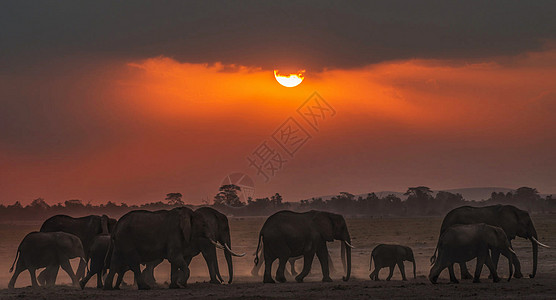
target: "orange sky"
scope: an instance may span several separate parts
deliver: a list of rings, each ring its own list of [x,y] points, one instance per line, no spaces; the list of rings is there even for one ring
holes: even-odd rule
[[[202,198],[214,196],[222,179],[231,172],[246,172],[256,181],[256,198],[279,192],[289,201],[347,191],[354,193],[384,190],[404,191],[408,186],[427,185],[434,189],[480,186],[518,187],[525,185],[536,187],[543,193],[556,192],[553,172],[556,166],[554,153],[556,130],[553,114],[556,110],[556,50],[550,49],[544,51],[471,63],[461,60],[402,60],[349,69],[337,69],[306,73],[304,82],[296,88],[283,88],[274,79],[272,70],[231,65],[181,63],[164,56],[141,60],[79,61],[79,69],[71,58],[48,62],[35,72],[18,74],[0,75],[0,96],[16,106],[20,99],[33,99],[6,122],[5,137],[0,140],[0,203],[28,202],[37,197],[44,197],[50,204],[76,198],[98,204],[108,201],[138,203],[162,200],[167,192],[181,192],[188,203],[200,203]],[[296,110],[315,90],[338,112],[335,116],[323,122],[318,133],[304,124],[312,137],[267,184],[249,165],[246,158],[290,116],[297,117]]]

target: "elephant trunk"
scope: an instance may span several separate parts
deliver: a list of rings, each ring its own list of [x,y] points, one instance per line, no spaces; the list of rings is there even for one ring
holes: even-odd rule
[[[342,244],[342,248],[345,248],[346,254],[346,260],[347,268],[346,275],[347,276],[343,277],[343,281],[348,281],[350,277],[351,273],[351,247],[346,246],[346,243],[348,243],[348,241],[344,241]]]
[[[538,250],[538,244],[534,241],[537,240],[538,240],[536,232],[534,232],[533,235],[534,239],[531,239],[532,246],[533,252],[533,269],[532,274],[529,275],[530,278],[534,278],[536,274],[537,268]]]
[[[345,259],[346,253],[346,246],[344,242],[342,240],[341,245],[341,259],[343,268],[343,272],[346,273],[346,263]]]
[[[513,275],[513,259],[514,253],[511,252],[513,251],[507,251],[510,252],[507,256],[509,265],[509,276],[508,281],[510,281]],[[510,248],[509,248],[510,250],[512,249]]]
[[[231,284],[233,280],[233,269],[232,256],[231,251],[224,251],[224,253],[228,268],[229,278],[228,283]]]
[[[414,279],[416,279],[416,266],[415,259],[412,260],[413,266]]]

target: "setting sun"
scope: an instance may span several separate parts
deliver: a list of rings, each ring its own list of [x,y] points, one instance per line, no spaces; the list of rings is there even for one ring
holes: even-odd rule
[[[277,81],[282,85],[286,87],[294,87],[300,84],[304,79],[304,74],[305,70],[300,71],[296,73],[286,75],[280,74],[278,70],[274,70],[274,74]]]

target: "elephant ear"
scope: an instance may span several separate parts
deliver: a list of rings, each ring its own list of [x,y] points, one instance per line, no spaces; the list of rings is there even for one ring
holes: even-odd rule
[[[520,219],[518,212],[515,207],[509,206],[503,206],[502,212],[499,216],[497,225],[503,229],[504,231],[508,233],[508,237],[514,239],[517,234],[517,227],[519,223]]]
[[[481,229],[481,232],[485,233],[483,238],[487,245],[492,249],[497,249],[501,246],[499,244],[498,246],[499,236],[499,231],[503,232],[501,228],[499,227],[483,224],[484,228]]]
[[[411,248],[406,246],[405,249],[406,247],[407,257],[410,258],[414,258],[414,254]]]
[[[182,233],[184,240],[189,243],[191,241],[192,231],[192,218],[191,214],[186,211],[182,210],[181,210],[179,214],[179,218],[180,230]]]
[[[323,239],[329,242],[333,241],[334,239],[334,229],[332,220],[330,217],[329,213],[323,212],[319,212],[314,216],[313,221],[317,230],[321,235]]]

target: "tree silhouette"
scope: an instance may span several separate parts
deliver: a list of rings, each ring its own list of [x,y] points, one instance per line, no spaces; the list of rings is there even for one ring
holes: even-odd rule
[[[432,202],[433,198],[432,195],[432,191],[429,187],[423,186],[418,187],[412,187],[408,188],[408,189],[404,195],[408,196],[406,203],[409,214],[421,215],[427,215],[432,208]]]
[[[45,202],[44,198],[40,197],[36,199],[35,199],[31,202],[30,207],[38,209],[48,209],[50,206]]]
[[[271,203],[276,207],[280,207],[282,204],[282,200],[283,200],[282,196],[278,193],[277,193],[273,196],[271,196]]]
[[[182,198],[183,195],[180,193],[167,193],[166,196],[165,200],[167,200],[169,205],[184,205],[184,203],[181,198]]]
[[[214,197],[214,204],[222,204],[230,206],[237,207],[246,205],[242,202],[237,194],[241,189],[240,187],[234,184],[229,184],[227,185],[222,185],[219,189],[220,192]]]

